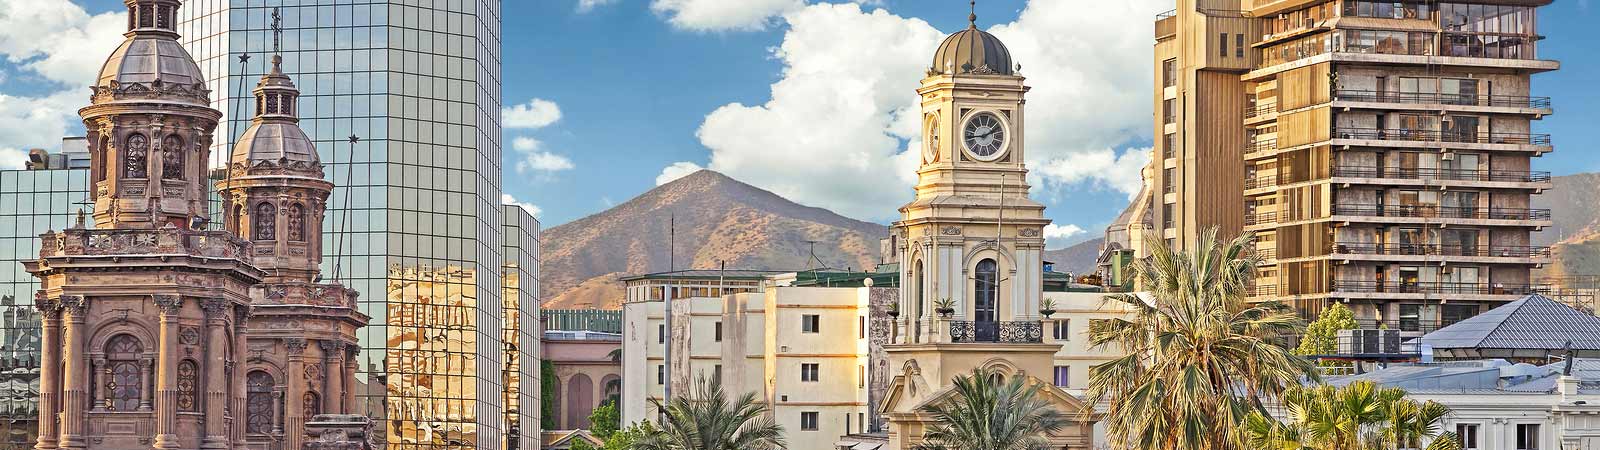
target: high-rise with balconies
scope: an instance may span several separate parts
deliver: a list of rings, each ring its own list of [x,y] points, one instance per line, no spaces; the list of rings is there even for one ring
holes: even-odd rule
[[[1551,0],[1385,1],[1351,0],[1242,0],[1238,14],[1250,19],[1247,36],[1218,38],[1206,57],[1231,52],[1249,57],[1249,70],[1238,77],[1237,89],[1205,94],[1233,96],[1235,109],[1221,111],[1242,130],[1237,162],[1242,167],[1243,231],[1257,233],[1257,250],[1265,259],[1258,269],[1252,300],[1283,300],[1309,317],[1331,302],[1345,302],[1366,325],[1421,332],[1469,317],[1542,288],[1531,283],[1530,270],[1548,258],[1549,248],[1531,246],[1530,232],[1551,224],[1549,211],[1530,208],[1530,197],[1551,186],[1549,173],[1532,170],[1532,159],[1553,150],[1549,135],[1535,133],[1532,124],[1553,111],[1550,99],[1531,95],[1531,75],[1559,68],[1557,61],[1538,59],[1535,9]],[[1209,12],[1179,10],[1178,23],[1186,16],[1212,17]],[[1213,115],[1202,115],[1208,126],[1224,122]]]

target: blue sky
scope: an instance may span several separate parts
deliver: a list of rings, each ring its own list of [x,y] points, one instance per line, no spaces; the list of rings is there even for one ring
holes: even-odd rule
[[[966,27],[967,4],[962,0],[869,0],[825,2],[798,0],[517,0],[504,2],[504,103],[527,108],[506,118],[505,191],[519,202],[536,206],[547,228],[602,210],[696,167],[710,167],[809,205],[825,207],[856,218],[887,223],[910,196],[911,175],[904,149],[915,145],[914,88],[942,35]],[[1056,245],[1096,235],[1127,203],[1150,144],[1151,19],[1171,1],[980,0],[979,24],[1008,42],[1031,86],[1027,143],[1035,198],[1048,205]],[[49,123],[59,119],[61,133],[78,132],[73,112],[87,97],[68,69],[96,66],[111,49],[91,48],[122,28],[107,13],[122,11],[120,0],[0,0],[0,72],[0,108],[14,124],[0,124],[0,162],[17,149],[56,146]],[[1541,10],[1542,56],[1563,61],[1563,70],[1535,77],[1535,95],[1553,95],[1557,114],[1535,124],[1539,132],[1553,133],[1558,151],[1536,161],[1536,168],[1562,174],[1600,170],[1594,127],[1600,71],[1593,53],[1600,38],[1581,29],[1594,15],[1586,0],[1563,0]],[[23,3],[46,12],[18,9]]]

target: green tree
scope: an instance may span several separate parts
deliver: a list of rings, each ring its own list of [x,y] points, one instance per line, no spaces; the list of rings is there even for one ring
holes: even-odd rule
[[[1048,437],[1066,425],[1067,420],[1041,393],[1042,385],[1028,383],[1024,377],[1006,377],[980,369],[974,369],[973,374],[958,376],[954,381],[955,395],[951,401],[923,407],[922,412],[932,415],[937,422],[924,433],[925,443],[917,446],[917,450],[1040,450],[1050,448]]]
[[[541,430],[553,430],[557,428],[556,422],[557,414],[556,396],[559,394],[556,387],[557,378],[553,363],[548,360],[542,360],[540,364],[541,378],[541,395],[540,399],[541,425]]]
[[[581,440],[575,440],[571,446],[570,445],[570,450],[599,450],[587,441]]]
[[[1352,311],[1342,304],[1337,302],[1322,311],[1318,318],[1307,326],[1305,334],[1293,353],[1304,356],[1332,354],[1337,351],[1337,331],[1355,329],[1359,328]]]
[[[614,433],[608,438],[603,439],[605,443],[604,450],[630,450],[634,449],[634,443],[640,440],[645,436],[653,435],[659,432],[650,422],[645,421],[641,421],[633,424]]]
[[[601,405],[591,412],[588,418],[591,424],[591,433],[595,436],[603,440],[607,439],[619,430],[621,423],[620,411],[616,398],[611,398],[604,401]]]
[[[1244,442],[1238,425],[1253,411],[1264,411],[1261,398],[1277,395],[1290,386],[1299,385],[1303,377],[1316,378],[1315,363],[1276,344],[1283,336],[1302,333],[1303,322],[1280,303],[1249,304],[1244,297],[1259,258],[1249,251],[1253,237],[1246,235],[1221,243],[1214,228],[1203,232],[1193,252],[1177,252],[1167,247],[1158,235],[1148,235],[1149,257],[1134,262],[1130,270],[1148,292],[1111,295],[1108,301],[1123,303],[1135,312],[1129,318],[1092,321],[1089,336],[1093,348],[1115,348],[1127,355],[1091,367],[1087,403],[1107,402],[1106,431],[1114,447],[1144,450],[1196,450],[1233,449]]]
[[[1451,412],[1447,407],[1432,401],[1420,403],[1408,398],[1405,391],[1397,388],[1381,388],[1373,383],[1363,381],[1340,387],[1325,385],[1291,387],[1280,396],[1289,421],[1281,422],[1262,412],[1255,412],[1246,418],[1243,430],[1251,448],[1287,450],[1351,450],[1420,448],[1423,441],[1430,441],[1427,450],[1459,450],[1459,442],[1454,433],[1440,431],[1443,418]]]
[[[688,394],[674,397],[667,401],[656,399],[649,400],[655,410],[662,412],[658,432],[646,435],[633,442],[633,450],[765,450],[786,448],[782,427],[772,418],[766,405],[757,399],[755,393],[747,393],[730,400],[719,383],[701,375]]]

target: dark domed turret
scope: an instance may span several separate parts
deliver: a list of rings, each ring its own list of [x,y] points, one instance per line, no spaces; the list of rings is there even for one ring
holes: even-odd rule
[[[1008,49],[996,36],[976,28],[976,14],[969,16],[969,28],[953,34],[942,43],[935,55],[930,72],[936,74],[1015,75],[1014,64]]]

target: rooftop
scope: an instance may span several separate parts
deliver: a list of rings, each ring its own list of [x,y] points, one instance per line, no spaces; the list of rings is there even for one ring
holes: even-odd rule
[[[653,273],[629,276],[621,278],[621,281],[628,282],[642,280],[682,280],[689,279],[693,280],[716,279],[751,280],[761,280],[768,276],[792,272],[796,271],[760,270],[741,270],[692,269]]]
[[[1427,334],[1418,339],[1419,344],[1431,347],[1435,352],[1468,351],[1481,355],[1494,352],[1535,351],[1546,353],[1560,353],[1570,349],[1585,357],[1600,357],[1600,318],[1539,294],[1532,294],[1523,298]]]

